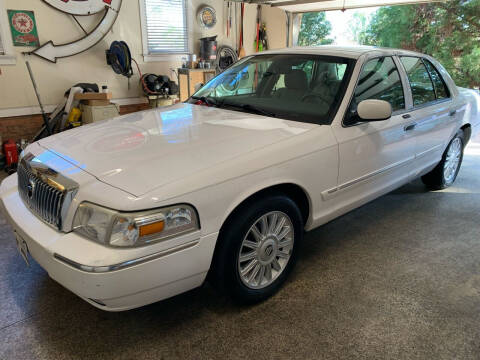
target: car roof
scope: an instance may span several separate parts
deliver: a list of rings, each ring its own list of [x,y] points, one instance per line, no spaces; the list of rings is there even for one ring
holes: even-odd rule
[[[378,53],[379,56],[399,55],[424,56],[424,54],[406,50],[371,46],[348,46],[326,45],[319,45],[321,46],[301,47],[294,47],[272,50],[262,52],[261,54],[299,54],[322,55],[344,57],[356,59],[362,55],[368,53]]]

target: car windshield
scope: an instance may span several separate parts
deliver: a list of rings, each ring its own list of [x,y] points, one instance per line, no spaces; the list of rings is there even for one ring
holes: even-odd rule
[[[220,107],[232,110],[254,113],[297,121],[321,124],[327,124],[331,123],[345,92],[346,87],[354,64],[354,60],[340,57],[293,54],[267,54],[244,58],[211,80],[192,96],[188,102],[195,104]]]

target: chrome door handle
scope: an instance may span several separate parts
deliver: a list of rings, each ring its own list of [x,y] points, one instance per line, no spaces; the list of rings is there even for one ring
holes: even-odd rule
[[[410,124],[405,126],[404,129],[405,132],[410,131],[414,129],[416,127],[417,123],[412,123]]]
[[[452,110],[449,112],[449,116],[454,116],[456,114],[456,110]]]

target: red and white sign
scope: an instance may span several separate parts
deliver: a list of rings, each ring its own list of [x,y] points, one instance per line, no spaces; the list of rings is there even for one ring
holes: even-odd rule
[[[17,12],[19,13],[14,14],[11,21],[12,21],[12,25],[15,30],[21,33],[25,34],[29,33],[33,30],[34,26],[34,23],[31,17],[27,14],[22,12]]]

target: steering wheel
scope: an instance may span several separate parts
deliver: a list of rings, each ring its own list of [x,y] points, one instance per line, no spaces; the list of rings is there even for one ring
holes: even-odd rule
[[[304,95],[301,100],[301,102],[306,102],[307,99],[312,98],[320,99],[322,101],[328,105],[329,107],[331,102],[324,97],[324,96],[317,93],[312,93],[310,94]]]
[[[223,82],[218,86],[222,88],[222,89],[228,93],[228,92],[232,92],[236,90],[239,86],[239,81],[234,81],[232,85],[232,82],[229,83]]]

